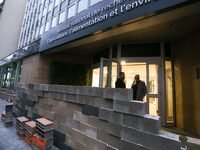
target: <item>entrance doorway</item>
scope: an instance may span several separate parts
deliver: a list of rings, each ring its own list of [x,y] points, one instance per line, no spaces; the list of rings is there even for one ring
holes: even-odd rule
[[[161,93],[162,93],[161,78],[161,67],[160,62],[142,61],[133,61],[135,60],[127,62],[123,61],[121,65],[121,71],[125,72],[126,80],[125,78],[126,86],[127,88],[131,88],[132,85],[134,80],[134,76],[137,74],[139,74],[142,81],[144,81],[147,87],[147,94],[144,99],[145,102],[147,102],[147,109],[150,115],[156,116],[161,115],[162,115],[160,110],[158,109],[160,108],[159,105],[162,105],[160,92]]]
[[[174,102],[173,77],[172,60],[165,57],[165,49],[162,43],[160,49],[158,45],[157,50],[155,46],[150,50],[145,50],[151,48],[151,45],[146,47],[146,48],[141,49],[136,43],[136,47],[125,47],[119,44],[117,48],[113,47],[110,50],[109,55],[105,58],[101,58],[99,57],[98,61],[93,61],[95,62],[92,67],[92,87],[106,87],[115,88],[115,83],[120,71],[125,72],[125,78],[126,88],[131,88],[135,75],[139,73],[141,81],[144,81],[147,87],[147,93],[144,99],[147,105],[147,110],[150,115],[157,116],[161,116],[161,122],[162,126],[175,126],[175,106]]]

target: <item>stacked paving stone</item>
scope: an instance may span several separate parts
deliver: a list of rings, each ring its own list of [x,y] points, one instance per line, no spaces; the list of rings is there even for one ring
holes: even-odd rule
[[[25,123],[29,121],[30,120],[23,116],[21,117],[17,117],[16,124],[16,129],[18,134],[22,136],[24,136],[25,130]]]
[[[179,149],[183,146],[179,140],[179,135],[172,134],[160,130],[160,117],[154,117],[146,114],[146,103],[132,100],[132,90],[130,89],[95,88],[91,87],[69,86],[59,85],[37,84],[27,84],[29,85],[20,84],[18,88],[17,106],[20,112],[28,114],[32,114],[32,119],[38,118],[40,116],[53,120],[54,124],[54,130],[53,135],[54,141],[54,145],[61,149],[79,150],[80,148],[84,150],[92,149],[111,150],[150,150],[148,149],[155,150],[175,150]],[[199,142],[189,141],[186,142],[188,149],[199,150],[200,146]],[[41,135],[45,136],[42,131]]]
[[[25,134],[25,141],[29,144],[31,144],[33,140],[33,136],[35,132],[36,124],[34,121],[27,121],[29,122],[25,122],[25,132],[24,130]]]
[[[38,147],[43,150],[51,149],[53,145],[53,122],[52,122],[45,118],[38,118],[40,119],[36,119],[36,134],[34,134],[34,144]]]
[[[7,104],[5,107],[5,111],[1,113],[1,117],[5,124],[10,123],[14,122],[13,121],[13,110],[12,112],[13,108],[13,104]]]

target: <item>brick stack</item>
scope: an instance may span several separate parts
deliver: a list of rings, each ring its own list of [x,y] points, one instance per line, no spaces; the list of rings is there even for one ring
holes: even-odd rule
[[[12,123],[13,121],[13,113],[12,112],[13,108],[13,104],[9,104],[5,106],[5,111],[1,113],[1,117],[5,124],[6,123],[7,124],[8,123]]]
[[[30,120],[23,116],[21,117],[17,117],[16,124],[16,129],[18,134],[23,136],[24,134],[25,126],[25,122],[28,122]]]
[[[25,138],[24,136],[25,141],[29,144],[31,144],[33,140],[33,136],[35,132],[36,124],[34,121],[28,121],[30,122],[26,122],[25,125],[25,129],[24,134],[25,132]]]
[[[36,119],[36,134],[34,134],[33,142],[35,146],[36,146],[43,150],[51,149],[53,145],[53,122],[52,122],[45,118],[38,118],[40,119]]]

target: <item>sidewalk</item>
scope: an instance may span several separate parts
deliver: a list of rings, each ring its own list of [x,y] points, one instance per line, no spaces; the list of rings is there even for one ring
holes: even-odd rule
[[[6,127],[0,118],[0,150],[32,150],[31,146],[30,146],[22,139],[18,136],[15,128],[15,122],[11,125],[7,126]],[[0,112],[3,112],[5,108],[5,105],[8,103],[5,101],[0,99]],[[58,150],[57,148],[53,147],[52,150]]]

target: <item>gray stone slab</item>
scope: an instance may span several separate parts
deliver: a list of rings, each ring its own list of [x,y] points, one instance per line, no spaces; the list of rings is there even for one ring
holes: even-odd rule
[[[111,123],[108,123],[108,124],[105,129],[106,132],[114,136],[121,138],[122,126]]]
[[[138,130],[131,128],[123,126],[122,129],[121,134],[121,138],[132,141],[133,142],[138,143],[138,134],[139,134]]]
[[[123,114],[121,113],[113,112],[113,110],[104,108],[101,108],[99,111],[99,115],[100,119],[108,121],[115,124],[122,125],[123,123]]]
[[[49,91],[49,84],[28,84],[28,89],[32,90],[45,91]]]
[[[133,93],[131,89],[127,89],[115,88],[105,88],[103,92],[103,97],[106,98],[115,100],[126,101],[130,101],[134,98],[131,97],[133,97]]]
[[[155,117],[147,115],[146,115],[143,117],[136,116],[130,115],[128,115],[124,114],[123,117],[123,123],[126,127],[127,126],[140,130],[152,133],[158,134],[160,130],[161,126],[160,118],[159,116]]]
[[[193,138],[189,137],[187,137],[187,140],[186,145],[188,150],[200,150],[200,139]]]
[[[77,87],[76,90],[76,94],[79,95],[84,95],[91,96],[102,97],[103,95],[103,91],[104,89],[103,88],[89,87]]]
[[[88,124],[89,124],[94,127],[98,128],[100,130],[105,130],[103,129],[107,128],[108,124],[109,123],[103,120],[100,120],[98,117],[90,116],[88,118]]]
[[[72,94],[76,94],[76,90],[78,86],[74,86],[62,85],[49,85],[49,91],[54,92],[61,93]]]
[[[142,117],[146,114],[146,110],[145,103],[140,101],[133,101],[129,102],[121,101],[114,100],[113,103],[113,107],[114,111],[119,112],[121,112],[127,114],[131,114],[137,116],[142,116]]]
[[[101,141],[102,141],[107,144],[108,144],[110,148],[116,149],[120,149],[121,145],[121,138],[114,136],[113,136],[109,134],[103,130],[98,130],[97,134],[97,138]]]
[[[179,150],[180,148],[180,143],[177,139],[169,137],[170,136],[160,134],[158,135],[145,132],[139,131],[138,138],[139,136],[139,139],[138,144],[139,144],[154,150]]]
[[[148,148],[133,142],[123,139],[121,141],[121,150],[151,150]]]

